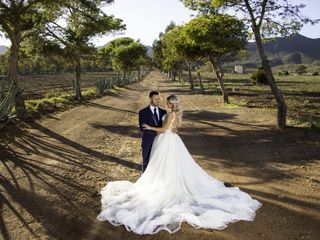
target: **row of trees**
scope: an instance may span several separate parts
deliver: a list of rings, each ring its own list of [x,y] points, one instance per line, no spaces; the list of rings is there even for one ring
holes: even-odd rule
[[[95,50],[92,54],[84,55],[87,57],[81,59],[81,69],[85,72],[93,72],[116,71],[120,74],[126,71],[126,67],[130,71],[134,70],[139,72],[142,67],[150,68],[152,62],[151,58],[147,56],[147,50],[145,46],[138,41],[134,41],[133,39],[125,37],[126,38],[118,38],[110,42],[105,46]],[[58,74],[56,73],[74,72],[74,63],[63,55],[55,54],[47,54],[30,52],[30,50],[22,46],[19,55],[19,62],[18,66],[19,70],[19,74],[23,75],[34,74]],[[4,75],[8,70],[9,66],[7,60],[10,53],[9,51],[5,54],[0,56],[0,75]],[[116,44],[117,50],[115,47]]]
[[[141,67],[151,67],[151,59],[147,55],[147,50],[145,46],[138,41],[134,41],[133,39],[126,37],[122,37],[111,41],[105,46],[99,50],[98,55],[98,60],[103,64],[101,65],[109,66],[111,65],[114,70],[118,72],[122,72],[124,79],[131,71],[136,70],[138,73],[138,78],[140,81],[141,75]]]
[[[30,54],[25,52],[23,48],[20,49],[18,69],[20,75],[38,74],[49,74],[70,73],[74,73],[74,66],[73,62],[60,55],[44,55],[40,53],[34,53]],[[82,70],[85,72],[102,72],[110,69],[112,67],[103,65],[103,63],[99,61],[97,54],[92,54],[94,55],[90,55],[90,58],[86,58],[81,60]],[[0,55],[0,75],[5,75],[7,72],[9,67],[7,59],[9,55],[9,50],[5,55]]]
[[[80,80],[81,65],[80,60],[93,51],[94,47],[89,41],[94,37],[108,32],[121,30],[125,28],[121,20],[104,14],[100,9],[102,5],[113,1],[93,0],[95,1],[49,0],[32,1],[18,0],[0,0],[0,30],[11,40],[11,45],[8,60],[8,66],[7,79],[13,87],[11,89],[16,92],[16,99],[15,104],[17,116],[23,116],[26,111],[22,92],[19,85],[18,70],[20,50],[23,44],[31,52],[39,52],[47,54],[58,54],[67,58],[73,63],[76,74],[76,78],[74,82],[77,99],[81,99]]]
[[[224,74],[222,63],[235,60],[245,47],[247,42],[248,36],[244,23],[229,15],[215,13],[217,14],[202,14],[198,16],[182,26],[177,26],[170,24],[167,28],[164,34],[160,34],[160,38],[154,42],[154,60],[157,67],[164,71],[168,71],[175,80],[176,74],[180,75],[186,65],[189,73],[190,88],[193,89],[194,85],[191,73],[192,66],[199,65],[207,61],[211,64],[213,70],[219,83],[224,102],[229,103],[228,93],[223,80]],[[197,73],[201,89],[203,90],[203,86],[199,70]]]
[[[261,60],[262,68],[265,73],[267,82],[276,101],[278,110],[277,125],[280,129],[286,127],[286,116],[287,108],[285,100],[281,91],[277,85],[263,45],[264,40],[277,36],[288,36],[298,33],[304,24],[315,24],[319,22],[319,19],[314,20],[304,16],[300,11],[306,6],[302,4],[295,4],[288,0],[211,0],[207,1],[199,0],[181,0],[187,8],[198,11],[199,15],[188,23],[181,27],[169,26],[164,34],[160,34],[160,38],[154,42],[154,50],[156,51],[154,57],[155,64],[162,70],[166,70],[174,74],[180,70],[182,64],[187,63],[189,71],[189,75],[191,78],[190,62],[197,63],[199,59],[210,61],[219,82],[223,96],[224,102],[228,103],[228,96],[223,83],[223,72],[222,63],[227,60],[235,57],[243,49],[248,36],[247,29],[250,35],[255,40]],[[227,12],[234,12],[238,17],[237,19],[225,14]],[[193,82],[190,78],[191,88],[193,88]],[[201,76],[198,74],[201,86]]]
[[[2,116],[11,110],[6,103],[14,101],[16,113],[19,117],[23,117],[26,111],[25,104],[21,88],[19,82],[18,72],[19,65],[24,67],[31,56],[33,60],[29,62],[29,69],[31,69],[43,60],[46,60],[42,64],[48,66],[47,71],[53,71],[54,68],[66,70],[73,70],[75,73],[74,86],[76,99],[82,100],[80,83],[81,79],[82,65],[84,62],[88,66],[101,68],[102,63],[108,61],[107,56],[112,60],[112,64],[117,70],[122,71],[126,74],[139,64],[138,70],[140,73],[140,65],[147,64],[146,51],[143,45],[128,38],[128,44],[121,44],[112,50],[108,56],[100,53],[96,54],[96,49],[90,41],[95,37],[103,35],[107,33],[114,33],[126,29],[121,19],[106,15],[101,11],[102,7],[112,3],[114,0],[41,0],[37,1],[25,0],[0,0],[0,29],[11,42],[11,46],[8,53],[5,57],[6,63],[3,69],[6,73],[6,80],[10,91],[7,96],[0,98],[0,112]],[[136,56],[139,62],[124,62],[124,59],[128,60],[131,53],[131,59]],[[122,40],[115,41],[116,45]],[[1,84],[3,93],[4,84]]]

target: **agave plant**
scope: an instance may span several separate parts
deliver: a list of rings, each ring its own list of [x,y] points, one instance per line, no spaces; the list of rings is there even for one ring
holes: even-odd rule
[[[105,79],[99,79],[96,83],[96,88],[100,94],[104,94],[109,90],[111,89],[114,83],[113,79],[103,78]]]
[[[13,85],[13,81],[10,86],[7,94],[0,102],[0,124],[6,121],[9,117],[9,115],[14,106],[17,94],[17,92]]]

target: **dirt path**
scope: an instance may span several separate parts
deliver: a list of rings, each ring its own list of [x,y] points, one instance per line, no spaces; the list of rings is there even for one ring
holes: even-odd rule
[[[5,133],[1,132],[0,155],[0,239],[139,239],[299,239],[320,239],[320,184],[319,170],[320,146],[319,135],[303,130],[291,128],[284,131],[278,131],[273,128],[275,114],[271,112],[245,108],[226,108],[220,105],[219,96],[200,95],[191,92],[186,88],[168,81],[157,72],[152,72],[144,81],[124,88],[119,95],[104,97],[67,111],[21,127],[10,126],[10,131]],[[263,207],[258,210],[256,218],[253,222],[240,221],[231,224],[223,231],[213,230],[195,229],[184,223],[180,231],[171,235],[163,231],[155,235],[141,236],[126,231],[124,227],[114,227],[106,222],[99,222],[94,219],[100,210],[100,199],[99,190],[109,181],[126,179],[134,182],[140,175],[141,154],[140,145],[140,134],[137,127],[138,117],[136,112],[148,104],[148,94],[149,90],[159,90],[163,97],[173,93],[178,94],[182,100],[184,112],[184,121],[179,133],[195,160],[212,176],[238,187],[263,203]]]

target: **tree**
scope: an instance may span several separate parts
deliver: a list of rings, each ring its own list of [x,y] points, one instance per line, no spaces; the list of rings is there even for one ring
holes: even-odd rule
[[[202,56],[200,47],[187,39],[187,35],[184,31],[186,27],[182,25],[177,33],[177,34],[174,38],[174,43],[173,47],[178,54],[184,59],[187,64],[188,68],[188,72],[190,85],[190,89],[194,89],[194,86],[191,69],[192,71],[192,65],[196,62],[203,60],[203,54]],[[202,93],[204,92],[204,89],[200,72],[198,71],[197,70],[197,75]]]
[[[16,92],[15,103],[16,112],[19,117],[23,117],[26,111],[23,95],[19,85],[18,70],[19,54],[21,43],[30,37],[40,35],[44,36],[43,29],[46,29],[49,33],[54,33],[53,27],[57,27],[60,19],[72,10],[78,14],[74,14],[74,19],[77,19],[84,15],[90,17],[91,11],[97,11],[99,5],[103,3],[109,3],[113,1],[109,0],[106,1],[98,0],[91,1],[87,0],[78,1],[66,0],[41,0],[37,1],[13,0],[0,0],[0,31],[5,33],[5,36],[10,39],[11,43],[10,51],[8,59],[7,81],[12,82],[12,91]],[[81,29],[83,22],[79,22],[78,29]],[[95,23],[91,20],[91,29],[95,27],[92,23]],[[90,29],[87,24],[85,30]],[[97,28],[101,28],[100,24]],[[95,15],[90,18],[96,17]],[[77,31],[78,33],[82,31]]]
[[[122,37],[109,41],[106,45],[99,49],[98,54],[97,52],[98,60],[100,65],[111,66],[112,66],[112,56],[114,49],[120,46],[127,45],[128,45],[134,42],[135,41],[131,38],[127,37]]]
[[[319,22],[319,19],[313,20],[301,14],[301,9],[306,6],[302,4],[294,4],[289,0],[213,0],[209,1],[195,0],[182,0],[185,5],[190,8],[207,14],[221,10],[226,10],[230,9],[242,13],[247,24],[250,26],[254,36],[263,67],[267,77],[268,83],[277,102],[278,111],[277,124],[278,128],[285,128],[286,124],[286,116],[287,108],[286,103],[281,91],[276,84],[269,61],[264,48],[262,39],[275,36],[289,36],[300,31],[301,27],[305,24],[309,23],[314,24]]]
[[[160,34],[159,37],[159,39],[154,40],[152,47],[153,51],[153,55],[152,59],[153,65],[157,68],[162,72],[163,72],[163,67],[164,69],[163,63],[163,59],[164,57],[162,51],[163,45],[162,34]]]
[[[180,34],[181,30],[181,27],[176,26],[171,23],[169,26],[167,26],[166,30],[162,37],[162,53],[164,60],[163,59],[163,64],[165,69],[170,72],[169,77],[171,77],[174,82],[176,79],[177,74],[181,71],[184,64],[185,60],[181,54],[177,51],[176,46],[176,40]],[[190,86],[193,86],[192,82]]]
[[[199,55],[208,59],[212,66],[220,86],[224,102],[229,104],[228,93],[224,84],[224,73],[222,65],[223,62],[233,60],[241,50],[245,48],[247,40],[247,33],[243,22],[236,19],[228,15],[215,13],[216,14],[203,14],[198,16],[190,21],[184,26],[185,42],[186,46],[190,46],[197,51]]]
[[[81,87],[80,88],[81,72],[82,66],[80,65],[83,58],[87,59],[92,57],[96,50],[96,49],[90,41],[94,37],[103,35],[107,33],[122,30],[126,27],[122,24],[122,20],[114,18],[113,16],[108,16],[102,12],[99,7],[103,1],[94,1],[94,4],[84,4],[81,2],[74,1],[68,5],[63,18],[67,24],[65,27],[57,22],[51,22],[51,26],[45,26],[43,33],[43,37],[45,38],[44,50],[47,54],[51,52],[46,49],[50,49],[54,53],[62,54],[74,64],[75,75],[74,84],[74,89],[77,100],[82,100]],[[52,48],[48,48],[48,43]]]
[[[139,42],[133,42],[127,45],[121,45],[115,48],[114,49],[111,55],[112,57],[112,65],[115,70],[122,71],[124,75],[124,78],[127,77],[130,72],[131,71],[135,69],[138,71],[138,78],[140,79],[141,66],[146,64],[147,62],[147,54],[146,56],[147,51],[146,47]]]
[[[176,35],[174,34],[178,34],[178,27],[172,20],[166,28],[164,33],[161,32],[159,35],[159,39],[155,40],[153,44],[153,61],[154,65],[162,71],[167,71],[168,77],[175,81],[177,74],[179,74],[179,82],[180,78],[184,61],[177,53],[174,48],[174,42]]]
[[[113,2],[113,0],[83,0],[79,1],[69,0],[41,0],[37,1],[15,0],[0,0],[0,31],[4,33],[6,37],[10,39],[11,45],[8,60],[7,80],[12,83],[12,91],[16,93],[15,100],[15,105],[16,113],[19,117],[23,117],[26,111],[23,95],[19,85],[18,71],[19,61],[19,54],[22,43],[28,39],[37,37],[43,41],[39,43],[47,42],[46,46],[53,46],[56,51],[58,46],[64,49],[68,53],[72,52],[76,66],[77,77],[75,82],[78,83],[80,78],[79,55],[93,47],[87,44],[90,37],[105,33],[112,28],[110,23],[117,24],[114,19],[101,14],[100,9],[101,5]],[[63,18],[68,18],[68,26],[65,28],[59,24]],[[63,35],[68,41],[61,41]],[[54,43],[49,44],[50,40]],[[79,90],[77,95],[80,95]]]
[[[12,1],[0,0],[0,31],[5,33],[5,36],[10,39],[11,45],[8,60],[8,65],[7,80],[12,83],[12,91],[16,92],[16,103],[15,101],[16,112],[18,116],[23,117],[26,111],[25,104],[22,93],[22,90],[20,89],[18,75],[18,62],[20,46],[22,41],[27,38],[30,33],[35,28],[46,22],[51,18],[53,18],[53,15],[47,15],[47,8],[46,4],[50,4],[52,1],[22,1],[24,0],[16,1]],[[57,5],[53,0],[51,4]]]

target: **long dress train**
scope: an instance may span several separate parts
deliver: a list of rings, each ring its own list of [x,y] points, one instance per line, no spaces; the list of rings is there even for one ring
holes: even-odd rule
[[[256,215],[255,211],[263,205],[237,187],[225,187],[223,182],[208,175],[194,160],[185,146],[179,135],[170,131],[174,126],[174,118],[166,132],[156,136],[153,143],[148,167],[138,180],[134,183],[127,181],[118,181],[110,182],[100,191],[101,195],[102,210],[96,218],[100,221],[108,221],[115,226],[124,225],[128,231],[132,231],[138,234],[154,234],[162,230],[173,233],[179,230],[182,222],[184,221],[196,228],[207,228],[221,230],[227,227],[228,223],[234,222],[240,220],[253,221]]]

